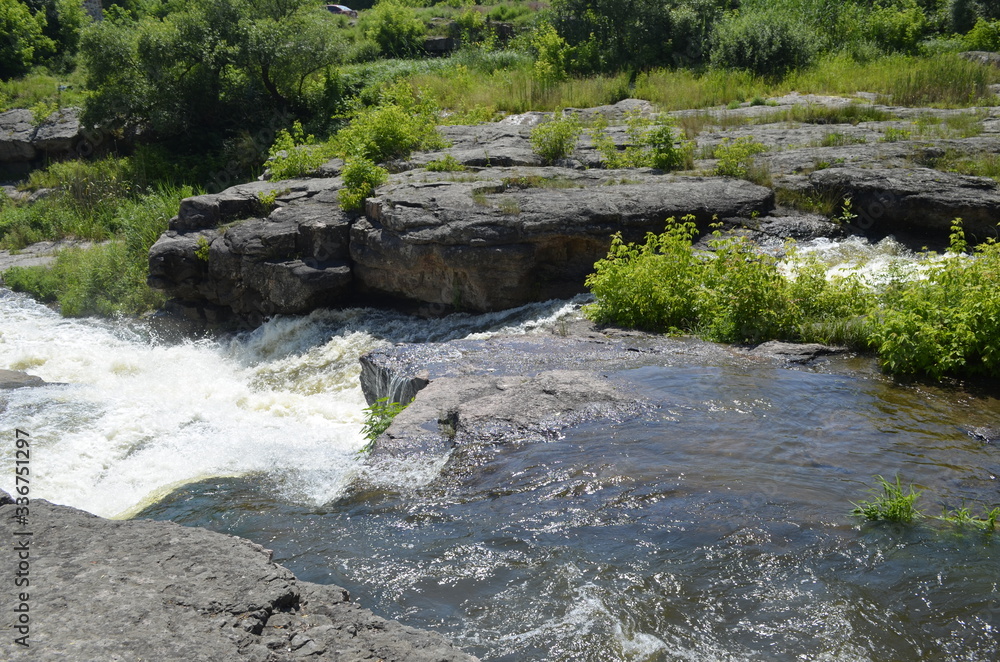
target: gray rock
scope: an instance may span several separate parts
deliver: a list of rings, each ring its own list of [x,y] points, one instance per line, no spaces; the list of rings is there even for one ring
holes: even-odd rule
[[[41,662],[69,660],[138,660],[228,662],[285,662],[298,659],[345,662],[377,659],[402,662],[454,662],[475,660],[436,635],[380,618],[352,602],[344,589],[301,582],[286,569],[272,562],[270,551],[243,539],[165,522],[105,520],[74,509],[32,499],[30,514],[31,536],[14,537],[13,505],[0,506],[4,538],[17,544],[25,540],[30,562],[30,587],[25,588],[30,624],[30,649],[14,644],[18,615],[14,593],[0,620],[7,635],[0,640],[0,658],[17,660],[30,650],[30,660]],[[12,578],[19,558],[12,553],[2,555],[0,566]]]
[[[38,127],[33,138],[33,144],[36,149],[51,155],[68,153],[72,151],[80,137],[79,109],[73,108],[66,108],[58,111],[44,120]]]
[[[779,341],[770,341],[761,344],[751,350],[750,354],[756,356],[782,360],[791,363],[803,364],[812,362],[821,357],[844,353],[847,349],[814,343],[791,343]]]
[[[30,161],[36,157],[37,151],[32,143],[35,132],[32,112],[26,109],[15,109],[0,113],[0,162]]]
[[[984,51],[968,51],[959,53],[959,57],[961,57],[972,62],[986,66],[990,66],[1000,68],[1000,53]]]
[[[240,317],[255,323],[270,315],[304,313],[320,307],[335,305],[348,297],[352,280],[348,259],[349,218],[318,189],[313,181],[277,199],[282,203],[265,218],[252,218],[221,228],[215,227],[224,220],[262,211],[255,188],[231,190],[218,194],[187,199],[182,204],[182,212],[173,223],[174,229],[163,235],[150,250],[149,285],[183,301],[195,302],[228,309]],[[185,309],[199,316],[205,309],[200,305]],[[176,228],[203,228],[215,228],[183,231]]]
[[[946,235],[955,219],[962,218],[964,229],[981,238],[995,237],[1000,216],[1000,191],[996,182],[990,178],[969,176],[923,168],[898,169],[838,167],[810,173],[803,189],[820,196],[852,200],[852,211],[858,215],[854,225],[876,234],[933,232],[938,236]]]
[[[742,180],[666,176],[647,171],[590,171],[584,176],[556,168],[540,169],[490,170],[491,179],[471,182],[442,180],[386,186],[368,201],[366,217],[353,225],[351,232],[351,256],[354,261],[354,275],[360,291],[482,311],[496,310],[579,293],[596,260],[606,255],[612,233],[621,232],[627,240],[641,240],[647,232],[662,232],[665,218],[692,214],[704,228],[715,218],[744,217],[768,212],[773,204],[771,191]],[[552,188],[537,181],[561,179],[571,187]],[[522,189],[518,181],[533,182]]]
[[[46,383],[42,378],[19,371],[0,369],[0,390],[39,386],[43,385]]]

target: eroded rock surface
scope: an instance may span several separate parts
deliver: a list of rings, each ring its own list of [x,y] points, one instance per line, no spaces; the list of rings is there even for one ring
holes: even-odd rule
[[[620,231],[627,240],[641,240],[646,232],[660,232],[667,218],[694,215],[702,231],[713,221],[754,241],[805,240],[861,234],[877,239],[892,234],[913,248],[945,246],[955,217],[977,239],[995,236],[1000,215],[1000,190],[994,180],[942,171],[957,159],[973,159],[1000,151],[1000,109],[922,109],[894,107],[873,94],[849,98],[793,94],[735,108],[676,112],[675,119],[694,142],[695,171],[670,174],[648,169],[606,170],[592,137],[584,133],[571,154],[555,166],[544,166],[529,144],[531,129],[551,115],[533,111],[484,125],[439,127],[451,146],[388,164],[394,174],[367,201],[363,214],[344,214],[337,203],[342,162],[334,159],[317,170],[314,177],[282,182],[257,182],[185,200],[167,232],[150,253],[150,284],[174,297],[174,306],[193,316],[220,318],[233,314],[253,324],[273,314],[304,313],[316,307],[405,302],[447,310],[491,311],[580,293],[595,261],[605,256],[613,234]],[[718,147],[743,137],[762,143],[768,150],[753,156],[755,182],[710,175],[719,163]],[[620,150],[629,147],[628,116],[653,116],[655,109],[646,101],[626,100],[610,106],[575,111],[585,120],[600,114],[608,119],[607,135]],[[466,169],[458,172],[429,172],[424,166],[449,155]],[[277,209],[262,209],[260,199],[277,192]]]
[[[72,152],[82,138],[78,108],[65,108],[56,112],[41,122],[35,122],[32,112],[27,109],[15,109],[0,113],[0,164],[29,162],[44,157],[55,157],[64,156]]]
[[[4,493],[0,499],[0,520],[6,541],[24,541],[30,556],[30,587],[26,588],[30,613],[30,649],[15,645],[17,613],[9,601],[0,618],[5,635],[0,642],[0,657],[6,660],[29,659],[35,662],[118,660],[156,660],[162,662],[284,662],[303,660],[348,662],[378,660],[401,662],[474,662],[475,658],[461,652],[436,633],[417,630],[379,617],[350,601],[345,589],[299,581],[290,571],[272,562],[270,552],[248,540],[166,522],[106,520],[75,509],[33,499],[30,508],[31,536],[16,536],[15,507]],[[7,576],[13,578],[18,555],[8,552],[0,562]]]

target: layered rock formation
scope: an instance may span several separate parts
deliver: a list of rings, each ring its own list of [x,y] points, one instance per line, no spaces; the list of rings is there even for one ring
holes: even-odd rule
[[[301,660],[348,662],[378,660],[398,662],[473,662],[477,659],[461,652],[440,636],[383,619],[351,601],[343,588],[300,581],[291,572],[272,562],[269,551],[247,540],[166,522],[109,520],[40,500],[31,500],[28,535],[14,522],[15,508],[9,496],[0,492],[0,525],[6,541],[26,547],[25,558],[13,552],[0,555],[0,568],[12,579],[21,560],[26,561],[28,583],[17,590],[27,596],[5,604],[0,624],[6,636],[0,639],[0,659],[40,661],[155,660],[162,662],[287,662]],[[13,641],[26,633],[28,648]],[[18,596],[11,581],[9,597]],[[14,629],[27,623],[25,632]],[[15,606],[28,605],[20,613]]]
[[[344,214],[337,202],[341,161],[330,161],[314,177],[280,182],[259,182],[184,201],[167,234],[150,251],[150,284],[174,297],[174,305],[194,317],[220,318],[232,314],[252,323],[274,314],[305,313],[317,307],[404,300],[428,306],[437,313],[450,309],[489,311],[581,292],[595,261],[605,256],[614,232],[632,241],[663,229],[666,218],[693,215],[703,231],[713,219],[756,240],[842,236],[847,233],[910,238],[915,247],[944,245],[955,217],[978,239],[997,235],[1000,195],[995,181],[928,168],[941,160],[995,153],[1000,147],[1000,112],[895,108],[839,98],[790,95],[766,105],[677,113],[677,121],[695,134],[695,153],[708,157],[726,141],[748,137],[770,148],[755,157],[760,185],[739,179],[709,176],[718,162],[714,157],[697,160],[695,172],[669,174],[647,169],[604,170],[596,144],[584,135],[569,158],[545,168],[528,141],[532,127],[548,115],[532,112],[484,125],[440,127],[451,147],[390,164],[396,173],[368,199],[363,214]],[[627,115],[652,115],[648,102],[627,100],[613,106],[578,111],[582,116],[605,115],[611,124],[606,133],[620,149],[628,146]],[[849,224],[775,205],[775,193],[781,200],[839,215],[847,199],[855,219]],[[429,172],[424,166],[447,155],[466,167],[462,172]],[[273,208],[262,208],[261,194],[276,196]]]

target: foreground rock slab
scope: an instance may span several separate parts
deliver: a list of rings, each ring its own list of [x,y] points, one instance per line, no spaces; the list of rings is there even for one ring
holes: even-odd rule
[[[461,652],[439,635],[385,620],[350,601],[345,589],[299,581],[290,571],[272,562],[270,552],[247,540],[166,522],[106,520],[75,509],[33,499],[30,505],[30,536],[15,536],[24,529],[14,521],[15,508],[9,496],[0,492],[0,519],[5,540],[26,546],[30,585],[19,589],[28,596],[14,604],[6,599],[0,625],[5,635],[0,641],[0,659],[39,662],[73,661],[242,662],[330,661],[473,662],[477,659]],[[19,613],[28,613],[28,649],[15,643]],[[17,569],[17,553],[2,554],[3,573],[12,579]],[[11,582],[9,600],[17,596]],[[14,610],[23,602],[27,611]]]

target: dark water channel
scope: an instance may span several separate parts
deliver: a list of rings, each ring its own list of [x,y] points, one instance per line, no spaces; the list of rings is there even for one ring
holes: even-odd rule
[[[873,372],[869,362],[844,360],[820,370],[757,366],[645,367],[628,373],[659,406],[638,419],[576,427],[554,441],[459,447],[434,481],[417,488],[358,487],[322,508],[291,505],[273,497],[275,486],[254,477],[211,479],[182,488],[140,514],[242,535],[275,550],[275,559],[306,580],[344,585],[380,614],[441,632],[484,660],[1000,660],[1000,537],[927,519],[913,526],[863,524],[849,516],[851,501],[865,498],[874,474],[898,475],[925,490],[919,503],[931,514],[964,505],[976,510],[1000,504],[1000,441],[970,434],[975,427],[1000,428],[1000,403],[994,394],[973,393],[954,386],[899,385]]]

